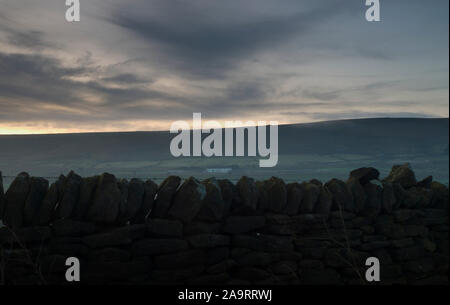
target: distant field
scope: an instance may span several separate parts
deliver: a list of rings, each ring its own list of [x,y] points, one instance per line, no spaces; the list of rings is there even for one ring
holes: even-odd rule
[[[22,171],[26,171],[33,175],[47,177],[51,180],[72,170],[83,176],[88,176],[109,172],[123,178],[138,177],[144,179],[151,178],[157,182],[172,174],[187,177],[192,175],[202,179],[213,175],[205,171],[209,168],[232,168],[230,174],[214,174],[235,181],[243,175],[251,176],[257,179],[265,179],[271,176],[279,176],[288,182],[307,180],[314,178],[326,181],[332,178],[346,179],[350,171],[358,167],[371,166],[380,170],[382,177],[387,175],[392,165],[409,162],[415,171],[418,179],[431,175],[437,180],[445,183],[449,182],[448,129],[448,119],[366,119],[279,126],[279,162],[275,168],[258,168],[259,157],[222,157],[218,158],[194,157],[173,158],[168,150],[171,136],[168,132],[113,133],[17,136],[0,136],[0,169],[3,173],[5,186],[9,184],[13,176]]]

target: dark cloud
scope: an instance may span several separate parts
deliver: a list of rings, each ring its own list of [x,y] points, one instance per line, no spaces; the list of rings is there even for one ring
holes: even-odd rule
[[[64,21],[59,7],[49,0],[26,6],[14,0],[6,0],[0,15],[0,122],[58,122],[62,125],[96,123],[102,127],[121,122],[189,119],[193,112],[202,112],[205,117],[245,119],[249,117],[262,119],[285,118],[292,122],[308,119],[313,120],[382,116],[426,116],[424,102],[430,113],[447,115],[448,107],[443,104],[448,100],[448,1],[436,1],[431,5],[419,0],[385,2],[382,6],[382,22],[375,24],[364,21],[365,1],[331,0],[226,0],[155,0],[107,1],[94,0],[82,3],[82,21],[78,24],[69,24]],[[46,16],[41,19],[35,18],[37,10]]]
[[[129,73],[123,73],[121,74],[120,74],[109,77],[102,78],[103,81],[119,84],[138,84],[147,83],[151,82],[151,80]]]
[[[250,15],[247,21],[220,22],[220,20],[233,18],[220,11],[220,7],[213,11],[193,10],[187,2],[171,1],[165,1],[163,16],[169,15],[169,18],[160,18],[149,16],[143,16],[123,9],[108,21],[126,29],[151,45],[158,48],[163,56],[163,61],[182,72],[204,77],[220,77],[226,72],[240,64],[242,60],[251,58],[260,52],[268,49],[277,50],[300,35],[313,29],[321,23],[348,8],[348,4],[326,1],[328,4],[300,11],[298,7],[282,15],[266,15],[259,18],[254,18]],[[219,16],[219,21],[214,19],[215,15]],[[176,15],[179,11],[183,15]],[[208,18],[209,13],[213,18]]]
[[[128,103],[157,98],[176,102],[176,98],[172,98],[170,95],[142,88],[113,88],[105,86],[97,81],[82,82],[74,80],[73,77],[88,76],[93,72],[89,67],[68,68],[63,66],[61,62],[53,58],[40,55],[14,54],[0,53],[0,96],[3,100],[0,105],[6,107],[16,104],[22,107],[24,102],[28,103],[30,107],[34,104],[39,103],[72,108],[76,110],[89,109],[90,103],[84,94],[89,94],[97,98],[102,98],[102,102],[95,107],[106,110],[105,113],[117,112],[122,107],[126,107]],[[3,120],[15,120],[20,117],[19,112],[16,117],[2,117]],[[96,119],[97,114],[92,114],[92,118],[88,115],[87,120]],[[129,81],[134,77],[139,80],[139,76],[129,76],[125,78]],[[38,118],[45,113],[34,113],[35,118]],[[152,113],[148,109],[144,114]],[[61,119],[61,117],[54,118]]]
[[[56,46],[49,42],[44,39],[44,33],[40,31],[32,30],[31,31],[23,32],[11,31],[7,38],[9,43],[15,46],[30,49],[38,50],[46,48],[53,48]]]
[[[307,117],[314,120],[336,120],[358,118],[436,118],[439,116],[430,115],[425,113],[409,112],[376,112],[358,111],[338,112],[334,113],[320,112],[299,112],[294,111],[290,112],[284,112],[281,114],[288,116],[298,116]]]

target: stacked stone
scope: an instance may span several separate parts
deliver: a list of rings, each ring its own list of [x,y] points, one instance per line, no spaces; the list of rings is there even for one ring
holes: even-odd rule
[[[365,262],[368,257],[376,257],[380,260],[382,284],[401,283],[448,283],[448,188],[429,177],[418,183],[408,164],[393,167],[389,176],[380,181],[378,171],[373,168],[361,168],[351,172],[348,181],[333,179],[324,184],[316,180],[300,183],[285,184],[283,180],[275,177],[259,182],[244,176],[235,185],[227,180],[210,179],[199,181],[192,177],[182,181],[179,177],[170,176],[158,186],[152,181],[118,179],[107,173],[95,177],[83,178],[72,172],[49,185],[45,179],[30,176],[26,173],[19,174],[4,195],[0,182],[0,214],[6,227],[0,228],[1,259],[3,281],[9,283],[65,283],[66,257],[77,257],[81,264],[81,282],[86,283],[208,284],[356,284],[365,282]]]

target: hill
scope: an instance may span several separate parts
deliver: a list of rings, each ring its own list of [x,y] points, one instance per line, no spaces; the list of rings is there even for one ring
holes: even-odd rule
[[[174,135],[167,132],[135,132],[34,135],[0,135],[0,169],[5,176],[12,176],[25,170],[36,176],[55,177],[72,169],[83,176],[96,174],[107,171],[122,177],[140,176],[158,179],[172,173],[184,176],[211,176],[204,171],[208,168],[232,168],[232,172],[227,174],[232,180],[241,175],[247,174],[255,177],[277,175],[289,180],[301,180],[317,177],[325,180],[334,177],[345,178],[344,174],[350,169],[362,166],[373,166],[381,169],[382,174],[386,174],[394,163],[411,162],[419,177],[422,172],[431,173],[441,181],[448,182],[449,119],[393,118],[376,118],[333,121],[303,124],[283,125],[279,127],[279,162],[276,168],[263,169],[258,167],[259,157],[193,158],[172,158],[169,149],[169,144]]]

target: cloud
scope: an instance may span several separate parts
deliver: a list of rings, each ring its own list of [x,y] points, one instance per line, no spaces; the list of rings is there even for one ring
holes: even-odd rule
[[[236,14],[244,14],[244,18],[237,20],[228,15],[230,11],[221,12],[222,7],[220,5],[211,9],[206,8],[206,12],[201,8],[194,10],[191,5],[184,1],[166,1],[159,15],[150,15],[134,14],[125,8],[114,14],[108,21],[127,30],[155,49],[167,64],[181,72],[207,78],[213,77],[222,78],[223,74],[236,67],[244,60],[248,60],[266,50],[280,51],[281,47],[316,27],[347,8],[347,4],[327,1],[325,5],[305,9],[300,6],[282,14],[257,16],[251,13],[246,14],[241,12]],[[234,2],[238,11],[239,5]],[[167,15],[171,18],[160,18]],[[178,11],[182,15],[175,15]]]
[[[136,84],[147,83],[151,82],[151,80],[129,73],[123,73],[121,74],[120,74],[109,77],[102,78],[103,81],[119,84]]]
[[[31,30],[26,32],[21,32],[11,31],[7,38],[9,43],[15,46],[30,49],[39,50],[45,48],[50,48],[55,47],[53,44],[43,39],[44,33],[40,31]]]
[[[382,8],[382,23],[367,23],[364,18],[364,1],[264,0],[129,0],[91,1],[82,3],[82,22],[70,25],[63,18],[64,5],[55,5],[53,0],[44,0],[26,5],[15,0],[5,0],[0,15],[0,124],[54,124],[79,127],[89,130],[111,126],[132,126],[146,122],[168,122],[179,119],[190,119],[193,112],[202,112],[205,117],[213,119],[274,119],[287,122],[381,116],[437,116],[448,113],[448,14],[448,1],[437,1],[433,6],[419,1],[386,2]]]
[[[48,118],[49,109],[68,109],[67,113],[76,113],[81,110],[96,109],[110,114],[118,111],[129,103],[158,98],[169,100],[173,98],[169,95],[149,89],[132,87],[124,88],[107,87],[97,80],[83,81],[76,80],[72,78],[84,76],[95,77],[97,72],[88,67],[79,66],[74,68],[70,67],[64,67],[61,62],[57,59],[40,55],[18,54],[6,54],[0,52],[0,99],[0,105],[3,109],[16,107],[17,112],[15,116],[5,115],[0,114],[1,120],[36,119],[40,117]],[[30,117],[24,117],[22,111],[27,112],[27,103],[30,109],[37,105],[45,105],[50,107],[45,110],[29,113]],[[130,81],[134,79],[139,80],[138,76],[130,74],[126,76],[120,75],[110,78],[114,80]],[[99,114],[90,114],[88,112],[83,115],[86,120],[94,120],[98,118]],[[53,118],[56,120],[69,119],[60,113]],[[72,118],[81,119],[76,114]],[[85,96],[91,96],[94,102]],[[77,110],[72,112],[70,108]]]
[[[438,118],[442,116],[429,115],[425,113],[407,112],[381,112],[349,111],[347,112],[338,112],[334,113],[318,112],[284,112],[283,115],[290,116],[305,116],[311,119],[320,121],[349,119],[358,118]]]

